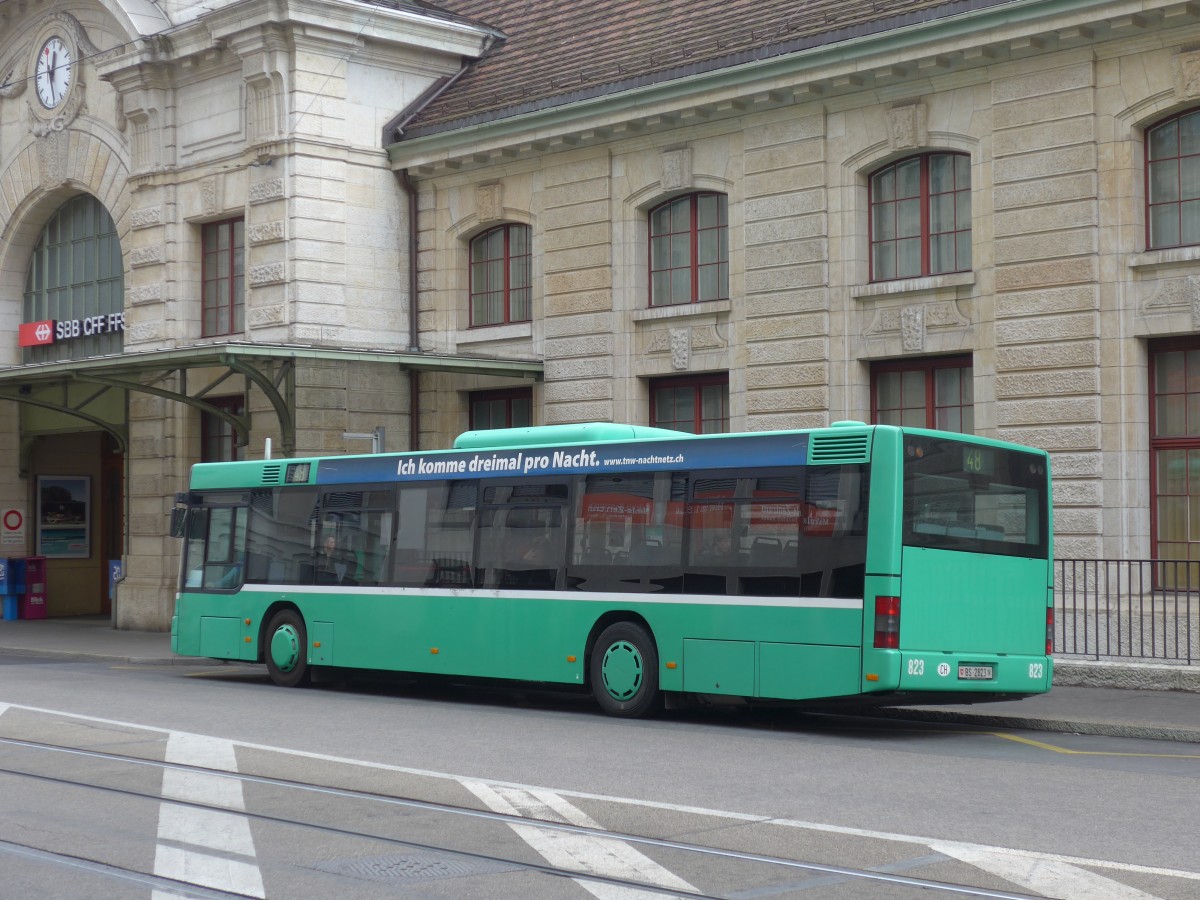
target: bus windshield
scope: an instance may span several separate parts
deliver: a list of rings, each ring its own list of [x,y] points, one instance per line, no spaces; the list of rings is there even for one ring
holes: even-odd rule
[[[1043,559],[1049,554],[1046,464],[1044,458],[1032,453],[980,445],[952,439],[906,435],[904,450],[903,544],[911,546]]]

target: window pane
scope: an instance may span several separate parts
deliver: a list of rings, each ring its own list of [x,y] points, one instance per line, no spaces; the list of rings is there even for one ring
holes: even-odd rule
[[[1183,244],[1191,244],[1200,243],[1200,201],[1190,201],[1181,204],[1180,213],[1181,236],[1179,242]]]
[[[1186,412],[1185,395],[1168,395],[1156,397],[1156,435],[1163,436],[1181,435],[1186,434]]]
[[[1188,383],[1186,377],[1187,368],[1185,364],[1186,358],[1184,351],[1159,352],[1155,357],[1155,390],[1158,394],[1183,392],[1188,389]]]
[[[881,409],[895,409],[901,407],[901,372],[885,372],[878,375],[876,381],[877,407]]]
[[[653,306],[670,304],[670,277],[669,272],[657,272],[652,276],[651,291],[651,305]]]
[[[1158,501],[1158,517],[1157,521],[1159,540],[1178,541],[1186,541],[1188,536],[1187,529],[1188,503],[1186,497],[1160,497]]]
[[[689,266],[690,262],[691,245],[690,234],[675,234],[671,239],[671,265],[674,267]]]
[[[1200,153],[1200,113],[1194,112],[1179,118],[1179,140],[1180,144],[1179,151],[1181,156]]]
[[[931,238],[930,243],[930,270],[932,274],[937,274],[956,271],[955,256],[956,235],[951,233]]]
[[[1150,131],[1150,149],[1149,154],[1151,161],[1178,155],[1178,121],[1171,121]]]
[[[953,230],[955,226],[954,216],[955,208],[955,194],[941,194],[930,198],[930,230],[932,234],[936,234]]]
[[[1180,233],[1179,210],[1175,204],[1152,207],[1150,211],[1150,247],[1166,247],[1175,246],[1180,243]]]
[[[872,200],[883,202],[895,199],[895,170],[892,166],[872,177],[871,188]]]
[[[921,164],[920,159],[911,159],[896,165],[896,184],[897,198],[915,198],[920,196],[920,172]]]
[[[923,371],[904,371],[902,375],[902,388],[903,406],[908,407],[919,407],[923,412],[926,403],[925,394],[925,375]]]
[[[946,407],[948,408],[938,409],[936,413],[935,423],[935,427],[941,430],[956,432],[963,432],[962,424],[961,409],[958,407]]]
[[[1152,163],[1150,169],[1150,202],[1155,203],[1177,201],[1179,197],[1179,172],[1177,160],[1171,159],[1161,162]]]
[[[703,195],[697,198],[697,226],[702,229],[718,226],[721,222],[720,203],[721,198],[716,195]]]
[[[659,271],[670,267],[670,237],[656,237],[651,240],[651,268],[655,271]]]
[[[686,303],[691,302],[692,298],[691,281],[691,273],[690,269],[675,270],[672,274],[672,303]]]
[[[956,236],[956,250],[957,254],[955,271],[965,271],[970,269],[972,265],[972,244],[970,231],[959,231]]]
[[[935,194],[954,190],[954,157],[943,154],[930,155],[929,163],[930,193]]]
[[[668,234],[670,230],[671,206],[667,205],[658,208],[651,213],[650,224],[650,230],[652,235],[659,235]]]
[[[872,268],[873,276],[876,280],[896,278],[895,244],[888,242],[874,245],[873,250]]]
[[[718,281],[720,266],[705,266],[700,268],[698,273],[699,281],[699,292],[698,299],[702,301],[721,299]]]
[[[943,368],[935,370],[935,405],[940,406],[959,405],[961,401],[961,380],[962,370],[957,368]]]
[[[921,242],[918,237],[897,242],[897,277],[913,277],[921,274]]]
[[[529,288],[525,288],[520,290],[512,292],[510,296],[510,319],[515,322],[522,321],[528,321],[532,319],[531,304],[531,292]]]
[[[1200,198],[1200,156],[1181,159],[1179,163],[1180,169],[1180,190],[1181,198],[1185,200]]]
[[[921,204],[919,199],[897,201],[896,205],[897,225],[897,232],[899,237],[921,236]]]
[[[678,233],[689,233],[692,228],[692,202],[690,197],[675,201],[672,205],[671,231]]]
[[[877,204],[872,210],[872,236],[876,241],[893,239],[896,235],[894,222],[895,210],[894,203]]]

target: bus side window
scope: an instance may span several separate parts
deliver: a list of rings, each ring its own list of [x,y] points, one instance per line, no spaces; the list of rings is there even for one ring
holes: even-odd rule
[[[202,587],[207,590],[232,590],[241,586],[243,580],[246,546],[246,507],[222,507],[209,510],[208,532],[202,582]]]

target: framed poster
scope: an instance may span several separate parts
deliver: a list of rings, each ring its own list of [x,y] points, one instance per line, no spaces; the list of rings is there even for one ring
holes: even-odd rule
[[[90,556],[90,476],[37,476],[37,555],[58,558],[86,558]]]

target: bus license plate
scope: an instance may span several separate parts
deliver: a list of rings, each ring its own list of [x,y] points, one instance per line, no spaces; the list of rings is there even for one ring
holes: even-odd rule
[[[981,665],[977,666],[965,665],[958,666],[958,676],[960,680],[991,680],[993,677],[993,667]]]

